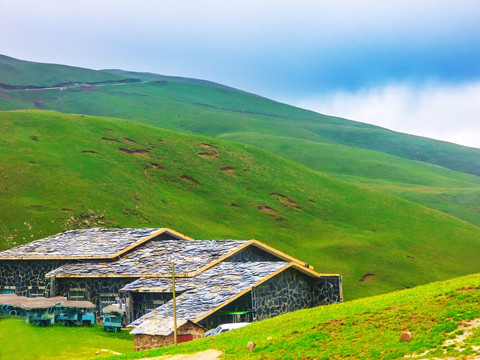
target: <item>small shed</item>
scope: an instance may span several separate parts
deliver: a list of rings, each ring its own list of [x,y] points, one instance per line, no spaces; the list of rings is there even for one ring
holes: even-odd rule
[[[174,344],[174,327],[171,318],[165,319],[151,318],[144,322],[141,327],[137,327],[130,333],[134,335],[134,347],[135,351],[145,350],[172,345]],[[194,340],[205,337],[205,333],[206,329],[202,326],[195,323],[189,320],[181,319],[177,319],[177,342],[179,343]]]

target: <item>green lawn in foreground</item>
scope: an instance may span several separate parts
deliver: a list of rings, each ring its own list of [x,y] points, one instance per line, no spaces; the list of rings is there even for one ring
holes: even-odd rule
[[[47,327],[40,327],[26,323],[23,319],[6,318],[0,320],[0,359],[43,360],[50,360],[102,358],[117,353],[133,352],[133,337],[126,330],[119,333],[107,333],[102,326],[97,325],[89,327],[66,327],[62,325],[51,325]]]
[[[345,303],[294,312],[216,336],[214,341],[209,338],[181,344],[177,348],[171,347],[112,357],[112,360],[141,358],[180,353],[192,353],[211,348],[222,350],[225,359],[402,359],[405,355],[418,354],[431,350],[420,359],[449,358],[467,359],[467,355],[480,357],[480,327],[472,329],[472,334],[460,346],[465,349],[461,353],[452,346],[443,346],[444,341],[466,332],[458,329],[463,321],[480,318],[480,310],[478,306],[480,299],[480,274],[469,276],[370,298],[361,299]],[[414,335],[411,342],[400,341],[400,334],[405,331],[410,331]],[[252,353],[247,350],[247,344],[251,340],[258,345]]]

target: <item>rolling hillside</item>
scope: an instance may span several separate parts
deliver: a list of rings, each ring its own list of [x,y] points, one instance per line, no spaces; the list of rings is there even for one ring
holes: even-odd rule
[[[0,55],[0,88],[19,87],[25,87],[38,88],[56,86],[60,84],[87,83],[113,82],[118,81],[125,81],[128,79],[122,76],[88,69],[62,65],[38,63],[15,59],[4,55]]]
[[[480,229],[458,219],[396,197],[362,188],[324,175],[251,146],[204,137],[177,133],[125,120],[65,114],[48,111],[13,111],[0,113],[0,132],[4,134],[0,142],[2,161],[0,168],[0,236],[2,248],[10,247],[71,228],[101,226],[116,227],[161,226],[170,227],[198,239],[223,238],[257,238],[313,265],[317,271],[325,273],[341,273],[344,277],[345,299],[351,299],[376,294],[479,271]]]
[[[3,78],[13,84],[21,83],[25,79],[36,79],[38,85],[50,83],[36,73],[56,73],[63,76],[65,82],[75,79],[85,78],[83,82],[62,88],[33,90],[16,90],[0,89],[0,110],[38,108],[57,110],[63,112],[118,117],[186,133],[197,134],[254,145],[287,159],[292,160],[318,171],[358,185],[389,193],[443,212],[480,226],[480,154],[480,150],[428,139],[393,132],[378,127],[319,114],[272,101],[268,99],[207,81],[117,70],[95,71],[51,65],[45,65],[20,61],[10,58],[0,57],[0,70],[7,65],[16,70]],[[113,83],[89,84],[94,72],[99,79],[110,79]]]

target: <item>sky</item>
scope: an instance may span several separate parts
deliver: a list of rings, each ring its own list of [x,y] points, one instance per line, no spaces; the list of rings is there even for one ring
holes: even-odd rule
[[[378,125],[393,130],[457,143],[480,148],[480,0],[394,0],[388,1],[356,0],[254,0],[182,0],[170,1],[148,0],[127,1],[121,0],[44,1],[0,0],[0,53],[25,60],[71,65],[95,69],[114,68],[204,79],[213,81],[322,113]]]

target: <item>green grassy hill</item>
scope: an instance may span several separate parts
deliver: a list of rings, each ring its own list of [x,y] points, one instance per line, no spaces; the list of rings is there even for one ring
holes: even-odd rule
[[[127,80],[127,78],[120,75],[76,67],[62,65],[38,63],[15,59],[4,55],[0,55],[0,85],[40,87],[45,87],[68,83],[80,82],[84,83]]]
[[[198,136],[177,133],[125,120],[65,114],[45,111],[0,112],[0,151],[2,158],[0,169],[0,243],[2,248],[7,248],[71,228],[100,226],[117,227],[161,226],[170,227],[198,239],[223,238],[255,238],[314,265],[317,271],[325,273],[341,273],[344,277],[345,299],[349,299],[376,294],[479,271],[478,262],[480,255],[480,229],[458,219],[390,195],[362,188],[324,175],[251,146]],[[365,274],[375,274],[363,280]]]
[[[224,359],[401,359],[408,358],[427,359],[471,359],[480,357],[480,311],[477,306],[480,299],[480,274],[439,283],[435,283],[407,290],[340,304],[299,311],[249,325],[245,327],[216,336],[214,340],[208,338],[180,344],[176,347],[170,347],[113,357],[108,359],[134,359],[158,356],[168,354],[188,354],[210,349],[222,350]],[[401,332],[411,332],[413,337],[411,341],[400,341]],[[251,353],[246,349],[249,341],[255,342],[257,346]]]
[[[306,140],[296,139],[253,133],[238,133],[218,137],[227,140],[245,142],[262,148],[270,152],[302,164],[310,168],[329,175],[357,185],[384,192],[390,193],[403,198],[443,212],[480,226],[480,177],[455,171],[442,167],[418,161],[409,160],[377,151],[361,149],[343,145],[322,143]]]
[[[323,115],[297,108],[211,82],[200,80],[118,70],[107,70],[100,72],[82,70],[80,76],[77,68],[22,62],[8,57],[9,65],[22,70],[35,65],[36,72],[22,71],[24,77],[53,72],[63,79],[82,78],[90,81],[94,73],[103,78],[108,75],[130,80],[141,79],[135,83],[68,86],[64,89],[53,89],[33,91],[0,89],[0,109],[44,108],[63,112],[118,117],[186,133],[197,134],[254,145],[316,170],[352,183],[392,194],[446,213],[480,226],[480,150],[394,132],[374,126]],[[11,83],[19,83],[20,75],[9,74]]]

